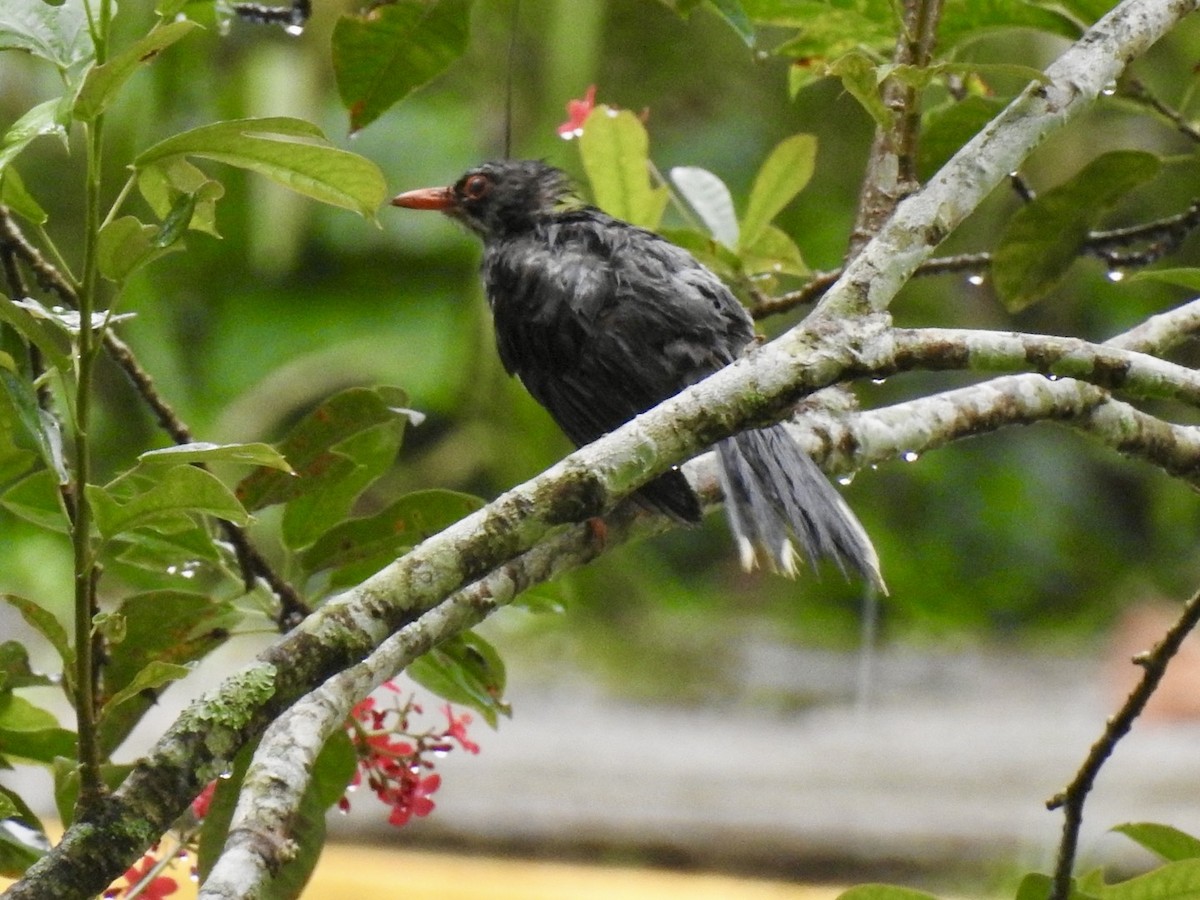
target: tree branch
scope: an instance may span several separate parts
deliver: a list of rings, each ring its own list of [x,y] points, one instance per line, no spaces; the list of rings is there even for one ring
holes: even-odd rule
[[[1141,678],[1116,714],[1109,718],[1101,736],[1091,748],[1083,764],[1067,787],[1047,802],[1047,808],[1053,810],[1062,807],[1064,814],[1064,825],[1053,880],[1053,888],[1049,900],[1067,900],[1071,893],[1071,878],[1085,801],[1101,768],[1115,750],[1116,745],[1131,729],[1134,721],[1146,706],[1165,673],[1168,664],[1178,651],[1183,641],[1200,623],[1200,592],[1188,601],[1180,615],[1153,650],[1135,656],[1131,662],[1143,668]]]
[[[954,230],[1010,172],[1017,170],[1027,155],[1049,135],[1091,104],[1108,83],[1115,81],[1129,61],[1142,53],[1184,16],[1197,8],[1197,0],[1125,0],[1097,23],[1045,70],[1045,82],[1033,82],[1000,114],[957,153],[919,192],[904,199],[870,244],[848,266],[814,311],[819,315],[844,316],[863,308],[884,311],[900,288],[940,242]]]
[[[870,153],[854,226],[852,230],[847,256],[852,259],[880,228],[901,200],[919,187],[916,171],[917,147],[920,130],[920,91],[896,78],[887,78],[882,86],[882,102],[892,115],[889,127],[877,127]],[[893,56],[893,64],[916,67],[927,67],[932,57],[943,0],[905,0],[902,25]]]
[[[1033,334],[962,329],[894,329],[876,343],[864,346],[862,362],[873,376],[915,369],[947,370],[974,369],[993,371],[1034,370],[1052,379],[1069,377],[1108,389],[1150,398],[1172,399],[1194,406],[1200,405],[1200,371],[1162,360],[1155,356],[1111,345],[1097,344],[1075,338]]]
[[[244,896],[274,871],[290,819],[305,791],[313,763],[328,737],[341,728],[354,703],[436,644],[480,622],[530,586],[581,565],[627,541],[671,527],[664,517],[647,515],[626,503],[607,517],[604,543],[597,542],[587,525],[570,526],[447,599],[392,636],[361,663],[337,675],[295,705],[267,730],[248,771],[225,849],[200,895],[211,900]],[[910,453],[924,452],[954,440],[1012,425],[1055,419],[1079,427],[1123,453],[1139,456],[1200,483],[1200,429],[1169,425],[1109,397],[1104,391],[1073,380],[1052,382],[1038,375],[1003,377],[982,384],[867,412],[838,415],[817,414],[794,423],[796,439],[831,473],[846,472]],[[1200,327],[1200,301],[1194,301],[1110,340],[1108,344],[1163,352]],[[708,504],[720,501],[710,453],[697,462],[701,477],[692,479]],[[1169,463],[1160,455],[1169,450]]]

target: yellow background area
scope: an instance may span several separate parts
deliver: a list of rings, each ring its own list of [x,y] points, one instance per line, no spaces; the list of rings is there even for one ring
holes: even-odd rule
[[[682,873],[640,868],[595,866],[556,862],[461,856],[440,853],[342,845],[328,845],[304,895],[305,900],[341,900],[358,895],[376,900],[686,900],[834,900],[842,888],[805,886],[717,875]],[[197,889],[188,878],[188,866],[182,863],[169,873],[181,885],[169,900],[195,900]],[[0,889],[12,882],[0,879]]]

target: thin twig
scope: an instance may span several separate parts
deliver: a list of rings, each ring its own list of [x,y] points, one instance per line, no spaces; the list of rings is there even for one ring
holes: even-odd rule
[[[1109,718],[1101,736],[1092,746],[1085,760],[1073,779],[1064,790],[1047,801],[1047,809],[1063,809],[1064,823],[1054,875],[1050,900],[1067,900],[1070,894],[1071,878],[1082,821],[1083,806],[1101,768],[1113,753],[1118,742],[1130,731],[1135,720],[1144,709],[1164,675],[1169,662],[1177,653],[1184,639],[1200,622],[1200,591],[1188,601],[1179,617],[1153,649],[1133,657],[1132,662],[1143,669],[1141,678],[1116,714]]]
[[[921,96],[918,89],[895,78],[887,78],[881,88],[883,104],[889,112],[890,123],[876,129],[859,198],[856,218],[850,238],[846,259],[853,259],[891,215],[899,202],[920,187],[916,172],[917,147],[920,130]],[[893,54],[893,62],[898,66],[927,67],[932,57],[943,0],[904,0],[903,23]]]
[[[1185,239],[1200,226],[1200,199],[1193,201],[1183,212],[1141,224],[1108,230],[1091,232],[1082,247],[1082,253],[1102,258],[1113,268],[1141,268],[1154,262],[1178,248]],[[755,319],[762,319],[816,302],[843,274],[843,268],[813,274],[801,288],[773,297],[765,297],[748,310]],[[977,252],[930,258],[919,265],[914,272],[914,277],[964,272],[981,275],[989,270],[993,261],[991,252]],[[1123,253],[1114,248],[1146,243],[1142,249]]]
[[[1152,94],[1139,79],[1129,79],[1124,86],[1123,95],[1128,97],[1149,107],[1172,123],[1180,133],[1193,142],[1200,143],[1200,131],[1187,120],[1181,112],[1168,105]]]

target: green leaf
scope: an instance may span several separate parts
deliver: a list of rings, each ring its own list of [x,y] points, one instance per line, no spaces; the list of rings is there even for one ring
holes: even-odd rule
[[[229,770],[216,779],[216,785],[199,836],[197,851],[197,870],[202,882],[207,878],[223,848],[245,775],[258,744],[257,738],[239,750]]]
[[[1023,878],[1018,887],[1014,900],[1045,900],[1050,896],[1053,882],[1050,877],[1040,873],[1030,873]],[[1099,900],[1099,894],[1083,888],[1080,880],[1072,879],[1069,893],[1068,900]]]
[[[1157,900],[1164,897],[1173,900],[1200,896],[1200,859],[1189,858],[1164,865],[1145,874],[1107,887],[1103,892],[1103,900]]]
[[[271,445],[259,442],[220,444],[205,442],[193,442],[142,453],[138,458],[139,462],[145,465],[193,463],[232,463],[267,467],[289,473],[293,471],[286,459]]]
[[[1179,286],[1192,291],[1200,291],[1200,268],[1171,268],[1169,269],[1146,270],[1135,273],[1126,278],[1126,282],[1149,281],[1155,281]]]
[[[1014,80],[1022,88],[1029,82],[1047,83],[1049,79],[1041,70],[1033,67],[1012,63],[942,62],[927,66],[886,64],[878,68],[879,82],[891,78],[917,90],[922,90],[951,74],[965,79],[973,76],[982,79],[1008,78]]]
[[[96,526],[102,536],[108,538],[164,518],[170,519],[180,514],[206,514],[238,524],[247,524],[249,516],[232,492],[211,473],[189,465],[179,465],[164,470],[147,487],[127,499],[118,500],[111,491],[116,483],[103,488],[87,484],[86,493],[94,513]]]
[[[319,128],[302,120],[284,117],[220,121],[166,139],[135,158],[134,166],[138,171],[172,157],[194,156],[213,160],[256,172],[285,187],[316,200],[353,211],[371,220],[387,193],[386,182],[379,168],[372,162],[360,156],[329,145]]]
[[[58,484],[53,474],[47,469],[40,469],[23,478],[7,490],[0,498],[0,504],[15,515],[42,528],[64,534],[68,532],[68,522],[62,507]]]
[[[814,135],[798,134],[783,140],[770,153],[757,174],[751,191],[747,209],[741,224],[740,247],[744,249],[754,246],[771,221],[810,182],[815,166],[817,141]]]
[[[6,788],[0,786],[0,820],[0,865],[0,877],[17,879],[35,862],[50,851],[51,844],[37,819],[20,811],[15,796]],[[10,808],[18,812],[6,812]]]
[[[739,256],[709,235],[694,229],[662,229],[660,233],[673,243],[687,250],[701,262],[718,274],[726,278],[733,278],[743,274],[742,262]]]
[[[71,756],[75,753],[76,743],[74,733],[61,727],[53,714],[12,693],[0,695],[0,756],[21,759],[48,765],[52,763],[56,756]]]
[[[156,660],[149,663],[125,686],[107,699],[99,713],[98,727],[102,730],[107,727],[109,719],[120,706],[138,697],[147,691],[153,692],[167,684],[185,677],[190,673],[190,668]]]
[[[282,537],[288,547],[296,551],[309,545],[328,529],[348,516],[357,497],[370,485],[390,469],[400,448],[405,420],[397,417],[381,425],[365,430],[338,444],[331,455],[337,463],[323,476],[310,482],[306,492],[287,503],[282,523]]]
[[[709,0],[710,4],[723,20],[728,23],[748,47],[754,48],[755,44],[755,34],[754,27],[740,0]]]
[[[768,226],[760,232],[753,244],[742,248],[742,264],[746,274],[768,273],[774,275],[786,274],[799,276],[808,274],[809,270],[802,257],[799,249],[791,238],[780,229],[772,225]]]
[[[566,608],[563,587],[558,581],[551,581],[532,586],[519,594],[512,602],[512,606],[522,608],[534,614],[547,614],[560,615],[564,613]]]
[[[170,248],[159,245],[159,228],[145,224],[131,214],[111,221],[100,230],[97,245],[97,264],[102,275],[107,279],[120,284],[137,269],[170,252]]]
[[[596,205],[610,214],[633,224],[652,229],[658,225],[669,197],[666,187],[651,187],[648,153],[649,138],[643,125],[634,114],[626,110],[617,111],[601,104],[593,110],[586,120],[578,142],[583,165],[591,186]]]
[[[937,171],[972,138],[984,128],[1007,105],[1003,100],[991,97],[972,96],[929,110],[922,127],[918,159],[918,176],[924,182]]]
[[[1146,849],[1169,861],[1200,858],[1200,840],[1172,826],[1153,823],[1127,823],[1116,826],[1111,830],[1125,835]]]
[[[670,178],[688,204],[696,213],[715,238],[731,250],[738,246],[739,227],[733,201],[728,188],[718,176],[700,167],[675,167],[670,170]]]
[[[342,478],[355,463],[344,454],[335,454],[335,448],[363,432],[381,425],[393,425],[402,429],[408,418],[406,409],[407,395],[398,388],[382,386],[375,388],[351,388],[327,399],[301,420],[278,445],[279,453],[290,462],[297,474],[261,469],[246,477],[237,487],[237,495],[250,511],[291,500],[319,487],[325,482]]]
[[[33,686],[49,686],[54,682],[47,676],[34,672],[30,665],[27,648],[18,641],[8,640],[0,644],[0,692],[6,692],[15,689]]]
[[[355,132],[374,121],[389,108],[442,72],[465,52],[468,40],[470,0],[441,0],[431,3],[424,0],[399,0],[393,3],[373,6],[362,15],[343,15],[335,26],[332,39],[332,55],[335,78],[342,101],[350,114],[350,131]]]
[[[65,2],[55,6],[41,0],[6,0],[0,8],[0,50],[16,49],[25,51],[52,63],[64,71],[88,60],[94,55],[84,3]]]
[[[186,666],[203,658],[227,640],[232,630],[242,618],[232,603],[214,601],[204,594],[172,590],[158,590],[134,595],[125,599],[117,610],[126,622],[126,639],[110,648],[105,673],[105,687],[110,699],[105,703],[106,713],[100,736],[100,744],[105,753],[112,753],[153,703],[153,697],[140,694],[144,688],[133,688],[147,672],[154,675],[155,667],[165,675],[179,670],[186,674]],[[112,698],[120,694],[126,699],[115,707]]]
[[[171,157],[160,162],[146,167],[138,172],[138,187],[148,204],[160,219],[165,219],[178,209],[181,195],[190,197],[192,213],[190,221],[186,223],[188,228],[220,237],[216,227],[215,203],[224,196],[224,188],[221,183],[208,177],[203,171],[183,157]]]
[[[871,117],[878,128],[888,129],[892,127],[894,115],[884,102],[880,86],[880,66],[862,51],[854,50],[843,55],[834,60],[825,67],[825,73],[839,78],[847,92],[856,99],[863,108]]]
[[[159,576],[164,575],[185,579],[194,578],[201,563],[217,564],[223,560],[207,528],[191,519],[181,519],[179,529],[165,527],[166,522],[158,522],[154,528],[134,529],[118,537],[105,548],[116,562],[145,570]]]
[[[835,58],[861,47],[881,53],[891,53],[898,24],[891,0],[857,0],[853,4],[821,0],[742,0],[746,12],[756,23],[797,29],[796,35],[775,49],[773,53],[816,62]]]
[[[328,531],[302,553],[300,560],[305,572],[310,574],[327,569],[337,570],[331,581],[331,587],[335,588],[359,582],[426,538],[442,530],[483,505],[483,501],[470,495],[446,490],[426,490],[405,495],[375,515],[342,522]]]
[[[856,886],[839,894],[837,900],[938,900],[935,896],[918,890],[881,884],[865,884]]]
[[[58,137],[66,148],[68,137],[66,126],[68,119],[64,111],[63,102],[59,97],[34,106],[11,126],[0,143],[0,173],[5,173],[8,166],[32,141],[39,137],[50,135]]]
[[[18,424],[23,434],[38,451],[47,467],[56,474],[60,483],[66,483],[69,478],[63,453],[62,439],[58,421],[47,411],[42,409],[32,386],[25,380],[16,376],[11,370],[0,365],[0,403],[6,400],[15,414],[14,424]]]
[[[160,22],[141,38],[102,65],[89,69],[83,80],[75,99],[73,110],[75,116],[82,121],[92,121],[106,110],[123,85],[141,66],[150,62],[160,53],[198,27],[195,22],[185,19],[164,24]]]
[[[406,671],[411,679],[450,702],[470,707],[480,713],[493,728],[497,726],[499,714],[510,715],[510,708],[502,699],[506,684],[506,670],[502,659],[490,643],[472,631],[467,631],[443,643],[412,663]]]
[[[49,216],[28,191],[17,171],[11,164],[6,167],[0,167],[0,201],[12,211],[36,225],[44,225],[48,220]]]
[[[1094,8],[1103,4],[1102,11],[1106,12],[1113,7],[1109,0],[1053,0],[1044,3],[1034,2],[1015,3],[1010,0],[947,0],[943,10],[938,33],[939,52],[944,53],[952,48],[973,43],[989,33],[1003,29],[1030,28],[1074,39],[1081,34],[1078,22],[1073,22],[1071,16],[1063,14],[1069,6],[1090,3]],[[1076,13],[1083,11],[1077,8]]]
[[[997,291],[1009,311],[1018,311],[1041,299],[1055,287],[1078,256],[1089,234],[1107,210],[1129,191],[1155,177],[1160,167],[1159,158],[1144,151],[1115,151],[1098,156],[1068,181],[1044,192],[1014,215],[993,256],[992,276]]]
[[[68,373],[74,371],[69,351],[69,343],[66,335],[41,316],[35,315],[27,307],[18,305],[0,293],[0,321],[10,326],[41,351],[48,362],[61,372]],[[17,395],[27,399],[35,397],[32,389],[22,380],[23,387],[19,390],[11,385],[6,385],[6,390],[10,392],[10,396]],[[33,403],[33,410],[37,409],[36,399]],[[20,407],[25,409],[25,400]]]
[[[7,593],[0,593],[0,598],[18,611],[27,624],[39,633],[55,649],[63,663],[64,671],[70,671],[75,662],[75,654],[65,629],[59,620],[46,608],[18,595]]]

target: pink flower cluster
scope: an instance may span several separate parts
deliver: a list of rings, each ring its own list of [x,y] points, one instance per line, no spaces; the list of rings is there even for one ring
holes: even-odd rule
[[[450,704],[445,704],[442,709],[448,721],[444,728],[415,732],[410,723],[411,716],[422,714],[422,709],[411,696],[407,701],[380,709],[374,697],[368,697],[355,706],[346,726],[358,753],[358,766],[351,782],[352,788],[365,782],[380,800],[391,808],[389,823],[398,827],[407,824],[413,816],[427,816],[436,806],[430,796],[441,786],[441,776],[434,771],[434,758],[450,752],[455,745],[472,754],[479,753],[480,747],[468,737],[467,726],[473,721],[469,713],[456,714]],[[338,802],[343,812],[350,808],[348,796]],[[391,681],[383,686],[394,692],[399,690]]]

